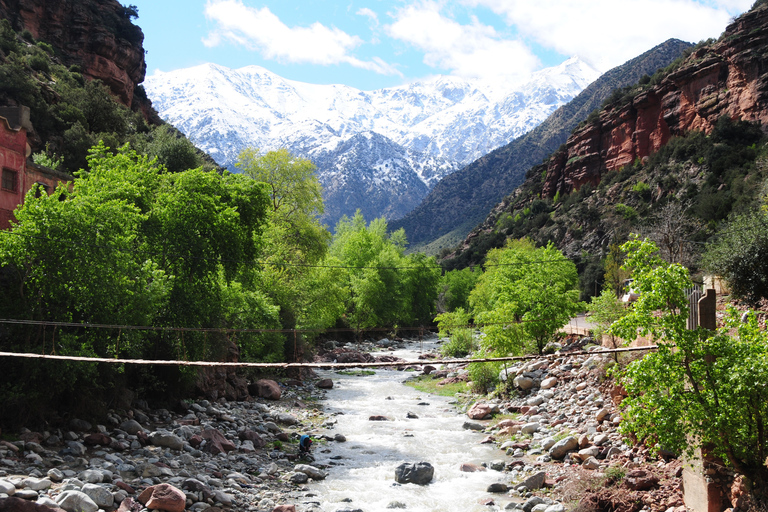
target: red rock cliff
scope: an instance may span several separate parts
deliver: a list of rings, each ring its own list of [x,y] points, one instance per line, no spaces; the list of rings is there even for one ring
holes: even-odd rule
[[[10,21],[15,30],[29,30],[36,39],[49,43],[57,50],[62,61],[68,65],[77,64],[86,77],[102,80],[125,106],[136,108],[144,105],[134,105],[134,90],[137,84],[143,82],[146,70],[141,29],[133,24],[125,8],[117,0],[0,0],[0,16]]]
[[[724,115],[734,119],[758,121],[764,126],[768,125],[768,6],[762,6],[754,11],[744,14],[728,27],[718,42],[698,49],[689,56],[679,68],[655,85],[636,95],[630,103],[601,111],[598,120],[579,129],[569,136],[565,149],[551,156],[541,196],[552,198],[558,192],[569,193],[587,183],[597,184],[605,172],[616,170],[633,161],[646,157],[660,148],[674,135],[680,135],[692,130],[711,131],[717,119]]]

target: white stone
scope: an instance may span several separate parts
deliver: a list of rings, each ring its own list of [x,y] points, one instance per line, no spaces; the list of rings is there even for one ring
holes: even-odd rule
[[[99,485],[89,483],[84,485],[82,489],[82,492],[92,499],[98,506],[100,508],[108,509],[112,507],[114,503],[114,498],[111,492],[107,489]]]
[[[16,491],[16,486],[7,480],[0,479],[0,492],[8,495],[9,496],[13,495]]]
[[[541,385],[541,389],[549,389],[557,385],[557,378],[555,377],[550,377],[543,380],[542,379]]]
[[[58,506],[68,512],[97,512],[99,508],[93,500],[86,494],[80,491],[69,490],[62,493],[57,496],[56,499]]]

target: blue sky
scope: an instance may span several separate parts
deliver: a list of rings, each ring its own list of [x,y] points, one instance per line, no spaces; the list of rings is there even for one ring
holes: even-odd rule
[[[138,25],[144,30],[148,75],[211,62],[233,68],[256,64],[286,78],[313,83],[339,83],[366,90],[393,86],[439,74],[508,82],[521,81],[533,71],[558,64],[575,54],[603,72],[672,37],[693,42],[720,35],[731,18],[747,10],[755,0],[429,0],[410,3],[398,0],[314,0],[310,2],[237,0],[126,0],[139,8]]]

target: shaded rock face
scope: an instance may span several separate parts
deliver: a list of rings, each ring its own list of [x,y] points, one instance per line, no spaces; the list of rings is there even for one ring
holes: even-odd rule
[[[572,133],[563,149],[554,154],[549,161],[542,196],[552,199],[557,192],[570,193],[586,184],[597,185],[604,173],[621,169],[625,165],[647,157],[668,142],[671,137],[696,130],[710,133],[719,117],[759,122],[763,125],[768,125],[768,69],[764,65],[768,52],[768,8],[762,7],[742,16],[728,27],[719,42],[700,48],[691,54],[681,66],[658,84],[641,92],[628,104],[603,110],[597,120]]]
[[[58,50],[63,62],[68,65],[77,64],[85,76],[105,83],[120,102],[130,108],[134,102],[135,87],[144,80],[146,69],[143,46],[143,34],[140,28],[134,25],[124,7],[116,0],[63,0],[55,2],[43,0],[0,0],[0,17],[9,20],[15,30],[29,30],[36,39],[49,43]],[[139,103],[150,103],[144,98],[136,98]]]

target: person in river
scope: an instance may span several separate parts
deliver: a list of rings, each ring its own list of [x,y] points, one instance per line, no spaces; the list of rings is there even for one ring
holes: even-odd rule
[[[307,435],[301,435],[299,442],[299,449],[301,454],[310,454],[311,446],[313,442],[311,438]]]

